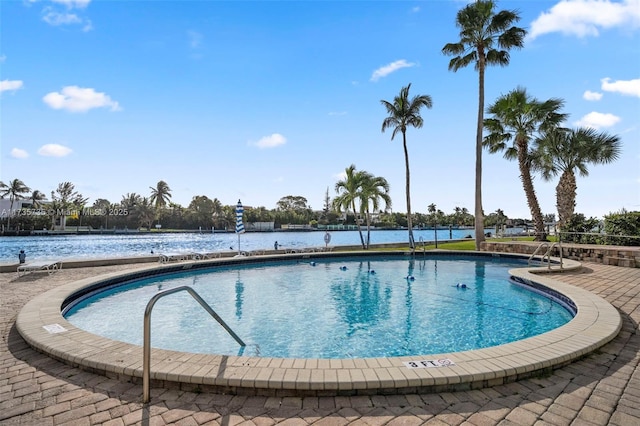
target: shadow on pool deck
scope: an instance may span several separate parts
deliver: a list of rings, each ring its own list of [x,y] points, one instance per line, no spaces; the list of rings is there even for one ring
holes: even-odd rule
[[[533,378],[480,390],[419,395],[335,397],[253,397],[187,392],[171,389],[152,389],[152,404],[141,405],[141,386],[117,381],[63,364],[31,349],[16,331],[14,321],[20,307],[33,296],[67,281],[109,271],[105,268],[85,269],[73,274],[62,271],[55,278],[30,282],[12,281],[0,274],[0,288],[3,298],[1,314],[3,334],[0,369],[0,424],[240,424],[271,424],[287,420],[289,424],[375,424],[390,423],[417,424],[430,422],[451,425],[517,424],[634,425],[640,423],[640,385],[638,321],[640,317],[640,269],[625,268],[588,264],[588,270],[563,273],[555,279],[592,291],[612,303],[622,315],[622,330],[613,340],[597,351],[544,377]]]

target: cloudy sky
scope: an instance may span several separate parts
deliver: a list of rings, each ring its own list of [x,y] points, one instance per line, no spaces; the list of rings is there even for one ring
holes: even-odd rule
[[[0,2],[0,178],[4,183],[16,178],[48,195],[60,182],[69,181],[91,202],[100,197],[117,203],[126,192],[149,196],[149,187],[164,179],[171,186],[174,201],[187,207],[193,196],[204,195],[234,205],[239,198],[246,205],[274,208],[281,196],[304,195],[314,209],[321,209],[327,187],[333,197],[335,183],[350,164],[389,180],[394,211],[405,211],[403,141],[380,131],[385,112],[379,100],[391,100],[410,82],[412,94],[429,94],[434,108],[423,111],[424,128],[408,130],[413,210],[424,213],[431,202],[448,214],[457,206],[473,210],[475,124],[477,103],[477,73],[471,68],[451,73],[441,47],[459,39],[454,17],[465,1],[169,1],[27,0]],[[623,144],[622,157],[613,165],[591,166],[588,178],[578,178],[577,212],[599,217],[621,209],[640,210],[640,0],[498,1],[498,9],[518,9],[528,34],[524,49],[512,52],[509,67],[487,69],[486,104],[519,86],[541,101],[554,97],[564,98],[569,127],[586,126],[619,135]],[[517,163],[484,152],[483,204],[486,214],[501,208],[509,217],[530,217],[518,175]],[[543,213],[555,213],[555,181],[546,182],[535,180]]]

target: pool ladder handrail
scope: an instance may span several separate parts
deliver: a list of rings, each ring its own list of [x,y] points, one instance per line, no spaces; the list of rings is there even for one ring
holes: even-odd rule
[[[534,257],[542,248],[547,247],[547,251],[542,256],[540,261],[543,266],[546,258],[547,264],[547,268],[550,269],[551,267],[551,262],[550,258],[553,250],[558,245],[560,256],[560,267],[562,270],[562,252],[561,243],[555,242],[550,245],[549,242],[542,242],[530,256],[528,260],[528,265],[530,265]]]
[[[186,291],[217,321],[242,347],[247,346],[224,321],[210,306],[206,301],[199,296],[197,292],[190,287],[186,286],[182,286],[166,290],[156,294],[151,298],[146,307],[144,315],[143,372],[143,403],[148,403],[150,400],[150,368],[151,348],[150,344],[151,336],[151,314],[153,307],[158,300],[163,297],[181,291]]]

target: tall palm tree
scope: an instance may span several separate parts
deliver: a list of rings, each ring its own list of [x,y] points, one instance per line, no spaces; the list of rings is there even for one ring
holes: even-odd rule
[[[398,132],[402,133],[405,162],[406,181],[407,224],[408,228],[410,249],[414,250],[415,245],[412,228],[410,186],[410,176],[409,157],[406,140],[406,133],[408,125],[420,129],[423,125],[423,120],[420,114],[421,107],[432,108],[432,98],[428,95],[417,95],[410,99],[409,98],[411,83],[407,86],[402,88],[399,95],[394,98],[393,102],[389,102],[385,100],[381,100],[382,105],[385,107],[389,116],[384,119],[382,125],[382,133],[388,128],[393,128],[391,139],[393,140]]]
[[[485,127],[489,133],[484,139],[484,143],[489,149],[490,153],[504,152],[504,157],[508,160],[517,160],[521,179],[534,224],[536,240],[546,240],[546,235],[543,217],[533,184],[532,172],[532,155],[529,144],[535,136],[558,127],[566,119],[567,115],[559,112],[564,104],[563,100],[553,98],[543,102],[529,96],[524,88],[518,88],[505,95],[500,96],[486,111],[493,116],[485,120]],[[513,142],[509,147],[508,142]]]
[[[356,171],[356,167],[353,164],[344,170],[346,175],[344,180],[338,181],[335,185],[335,190],[339,195],[333,198],[333,206],[335,210],[340,211],[344,210],[348,216],[350,208],[354,213],[356,225],[361,239],[362,248],[365,249],[366,245],[364,240],[356,206],[356,201],[360,201],[360,194],[362,182],[365,176],[364,172],[360,172]]]
[[[15,200],[22,199],[26,198],[22,195],[32,191],[29,187],[24,184],[24,182],[19,179],[13,179],[7,184],[0,182],[0,198],[3,198],[8,195],[10,200],[10,206],[9,213],[7,217],[7,228],[10,229],[10,220],[13,213],[13,207]]]
[[[171,198],[171,189],[165,181],[161,180],[156,184],[156,187],[149,187],[151,190],[150,203],[155,205],[156,210],[166,207],[169,202]]]
[[[360,203],[361,211],[365,216],[367,229],[366,248],[368,249],[370,244],[371,212],[380,210],[380,201],[385,202],[385,211],[389,209],[392,203],[389,193],[390,187],[387,180],[382,177],[378,177],[366,172],[363,172],[363,177],[360,188]]]
[[[535,140],[534,166],[540,169],[545,180],[549,180],[560,173],[560,178],[556,188],[556,199],[559,219],[557,226],[561,229],[566,225],[573,215],[576,203],[575,201],[577,188],[575,172],[584,177],[588,176],[588,164],[605,164],[613,162],[619,158],[621,151],[621,142],[619,136],[597,131],[591,128],[559,129],[544,134],[539,138]]]
[[[45,200],[46,199],[46,195],[40,191],[38,190],[34,190],[31,194],[29,198],[30,203],[31,201],[32,208],[37,209],[41,207],[42,207],[42,205],[41,201]]]
[[[512,25],[520,20],[519,12],[503,10],[496,13],[495,9],[496,5],[493,1],[478,1],[469,4],[458,12],[456,18],[456,25],[460,30],[460,40],[456,43],[447,43],[442,50],[445,55],[454,56],[449,63],[449,70],[455,72],[473,63],[475,68],[478,72],[478,84],[479,90],[476,135],[475,197],[475,237],[476,250],[480,250],[480,243],[485,240],[482,201],[482,142],[484,115],[484,91],[485,69],[487,65],[507,66],[510,60],[509,49],[523,47],[526,30]]]

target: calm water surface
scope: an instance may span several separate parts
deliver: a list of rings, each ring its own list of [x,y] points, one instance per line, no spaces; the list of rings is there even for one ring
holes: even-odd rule
[[[25,250],[28,260],[54,259],[59,260],[128,257],[148,255],[152,253],[186,251],[209,252],[238,250],[238,235],[233,233],[189,233],[139,234],[133,233],[116,235],[70,235],[14,237],[0,237],[0,263],[12,263],[17,261],[17,255],[20,250]],[[324,246],[324,231],[313,231],[311,232],[287,232],[245,233],[240,235],[240,248],[247,251],[273,249],[274,242],[278,241],[280,249],[314,247]],[[406,230],[377,230],[371,232],[371,244],[406,242],[408,234]],[[332,231],[330,246],[353,245],[360,244],[358,231]],[[438,230],[437,236],[438,240],[453,239],[461,239],[473,233],[472,229],[452,230],[451,235],[448,230]],[[421,238],[426,241],[434,240],[434,230],[414,230],[414,237],[417,243]],[[494,232],[490,228],[486,232]]]
[[[456,352],[498,345],[540,334],[564,324],[572,318],[569,312],[551,299],[529,291],[509,281],[508,268],[526,266],[526,261],[460,256],[435,259],[417,256],[413,258],[372,256],[366,258],[316,259],[217,268],[208,272],[183,273],[137,281],[81,301],[65,315],[70,322],[87,331],[110,338],[142,345],[143,319],[146,303],[159,291],[184,285],[192,287],[248,345],[243,350],[186,292],[176,293],[159,300],[152,313],[152,346],[188,352],[278,357],[321,358],[382,357]],[[457,288],[456,283],[466,283],[467,289]]]

